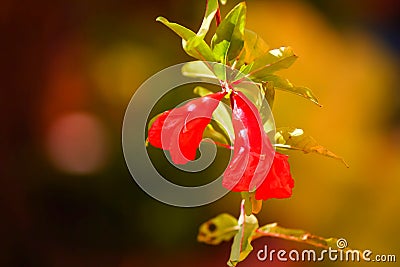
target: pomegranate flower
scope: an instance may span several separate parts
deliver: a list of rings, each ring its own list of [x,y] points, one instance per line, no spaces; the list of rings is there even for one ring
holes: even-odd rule
[[[219,92],[192,100],[180,107],[162,113],[154,122],[150,128],[148,134],[148,140],[150,144],[158,148],[169,151],[171,156],[172,161],[176,164],[184,164],[191,160],[194,160],[196,156],[196,152],[202,139],[203,133],[206,127],[210,122],[213,112],[217,107],[220,101],[226,94],[226,92]]]
[[[232,91],[231,95],[232,117],[233,126],[235,134],[234,153],[232,159],[224,173],[222,182],[224,187],[232,191],[254,191],[264,180],[267,175],[272,163],[275,152],[264,130],[258,110],[252,102],[241,92]]]
[[[291,178],[288,156],[275,152],[263,128],[259,112],[253,103],[241,92],[232,90],[230,95],[232,111],[232,120],[235,136],[235,140],[233,148],[233,157],[223,175],[222,185],[231,191],[242,192],[255,192],[256,200],[266,200],[272,198],[287,198],[291,196],[295,181]],[[156,147],[169,151],[173,162],[177,164],[184,164],[191,160],[194,160],[205,129],[211,120],[212,114],[221,100],[228,93],[224,92],[218,92],[190,101],[181,107],[166,111],[157,118],[149,129],[148,136],[149,143]]]

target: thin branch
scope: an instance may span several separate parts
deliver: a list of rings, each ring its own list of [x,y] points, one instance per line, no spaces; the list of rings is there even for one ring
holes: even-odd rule
[[[217,28],[221,22],[221,17],[220,10],[219,5],[217,11],[215,15],[216,23]]]

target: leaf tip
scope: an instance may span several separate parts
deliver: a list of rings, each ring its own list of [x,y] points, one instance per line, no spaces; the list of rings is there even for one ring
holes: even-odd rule
[[[158,16],[156,19],[157,22],[162,22],[163,23],[167,21],[167,19],[161,16]]]
[[[346,168],[350,168],[350,167],[347,163],[342,157],[341,159],[342,163],[344,164]]]
[[[323,108],[323,106],[318,100],[318,99],[313,96],[314,97],[309,97],[309,101],[310,99],[311,101],[312,102],[318,106],[319,108]]]
[[[323,108],[323,106],[315,96],[311,95],[311,96],[310,100],[320,108]]]

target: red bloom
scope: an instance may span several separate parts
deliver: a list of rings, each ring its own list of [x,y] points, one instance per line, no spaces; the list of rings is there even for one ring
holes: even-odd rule
[[[288,156],[281,154],[276,152],[274,158],[272,166],[266,178],[261,185],[257,188],[255,196],[256,200],[266,200],[272,198],[289,198],[292,194],[292,189],[294,186],[294,181],[291,176],[290,171],[290,167],[288,161]]]
[[[203,131],[210,122],[213,112],[217,107],[220,100],[227,94],[224,92],[219,92],[199,98],[190,101],[181,107],[170,110],[163,113],[157,118],[149,130],[148,135],[148,139],[149,143],[156,147],[169,151],[173,162],[177,164],[185,164],[190,160],[194,160],[196,156],[196,152],[202,139]]]
[[[228,189],[234,191],[254,191],[263,181],[267,175],[272,163],[275,152],[263,128],[259,112],[252,102],[241,92],[231,92],[232,120],[235,134],[234,153],[233,157],[230,163],[224,173],[223,182],[223,186]]]
[[[252,192],[256,190],[255,196],[256,200],[275,198],[286,198],[291,196],[295,181],[291,178],[288,156],[275,152],[263,128],[259,112],[252,102],[241,92],[231,91],[232,121],[235,134],[234,154],[223,176],[223,186],[232,191],[243,191]],[[217,108],[220,100],[225,96],[227,92],[218,92],[190,101],[181,107],[164,112],[155,120],[148,133],[149,143],[156,147],[169,151],[173,162],[177,164],[185,164],[190,160],[194,160],[206,126],[210,123],[213,111]]]

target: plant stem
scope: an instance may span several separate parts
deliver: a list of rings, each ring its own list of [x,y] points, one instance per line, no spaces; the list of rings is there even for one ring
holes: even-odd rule
[[[220,9],[219,6],[215,15],[216,23],[217,28],[221,22],[221,18]]]

